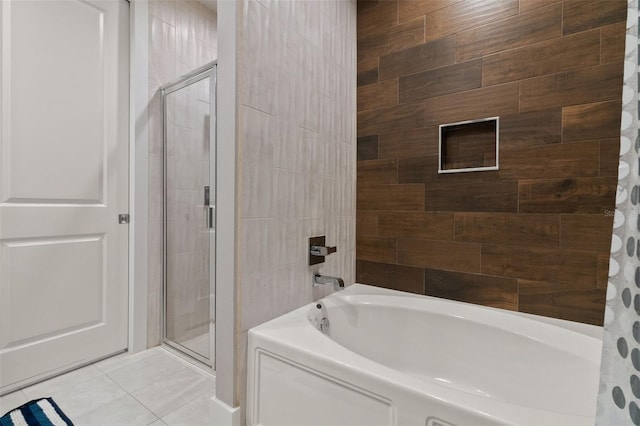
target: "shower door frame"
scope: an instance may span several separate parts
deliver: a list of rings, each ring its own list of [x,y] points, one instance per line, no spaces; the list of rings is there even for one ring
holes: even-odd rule
[[[217,140],[216,136],[217,122],[216,106],[217,99],[216,95],[217,79],[217,60],[208,63],[160,87],[160,91],[163,115],[163,249],[163,264],[162,307],[161,335],[163,343],[210,367],[215,371],[216,366],[215,335],[215,330],[217,326],[215,319],[216,292],[216,233],[217,229],[216,210],[217,181],[216,176],[216,152]],[[209,274],[210,294],[214,295],[213,301],[209,297],[209,351],[210,357],[209,359],[182,345],[167,338],[167,207],[167,143],[166,96],[209,77],[210,79],[209,93],[210,117],[210,137],[209,141],[210,183],[213,194],[213,215],[211,219],[213,224],[213,235],[210,239],[209,262]],[[210,172],[213,166],[214,171]]]

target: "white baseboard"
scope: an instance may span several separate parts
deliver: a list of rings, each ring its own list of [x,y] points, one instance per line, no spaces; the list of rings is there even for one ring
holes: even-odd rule
[[[240,407],[231,407],[225,403],[221,401],[214,396],[211,399],[215,406],[213,419],[212,426],[240,426],[241,418]]]

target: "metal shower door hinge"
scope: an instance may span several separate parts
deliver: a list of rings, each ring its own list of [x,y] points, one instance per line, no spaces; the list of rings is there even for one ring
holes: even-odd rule
[[[129,224],[130,220],[130,218],[129,214],[119,214],[118,218],[119,224]]]

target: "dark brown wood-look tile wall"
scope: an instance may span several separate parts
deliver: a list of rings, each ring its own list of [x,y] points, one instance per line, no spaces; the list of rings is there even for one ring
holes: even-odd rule
[[[602,324],[618,160],[626,9],[626,0],[358,0],[358,126],[357,278],[359,282],[423,294],[595,324]],[[438,125],[500,115],[500,169],[496,171],[438,175]],[[460,143],[475,144],[473,138]]]

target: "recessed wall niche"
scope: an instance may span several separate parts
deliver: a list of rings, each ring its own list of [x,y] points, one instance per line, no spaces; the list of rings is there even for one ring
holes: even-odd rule
[[[481,119],[439,125],[439,168],[438,173],[451,173],[498,170],[499,166],[499,116]]]

